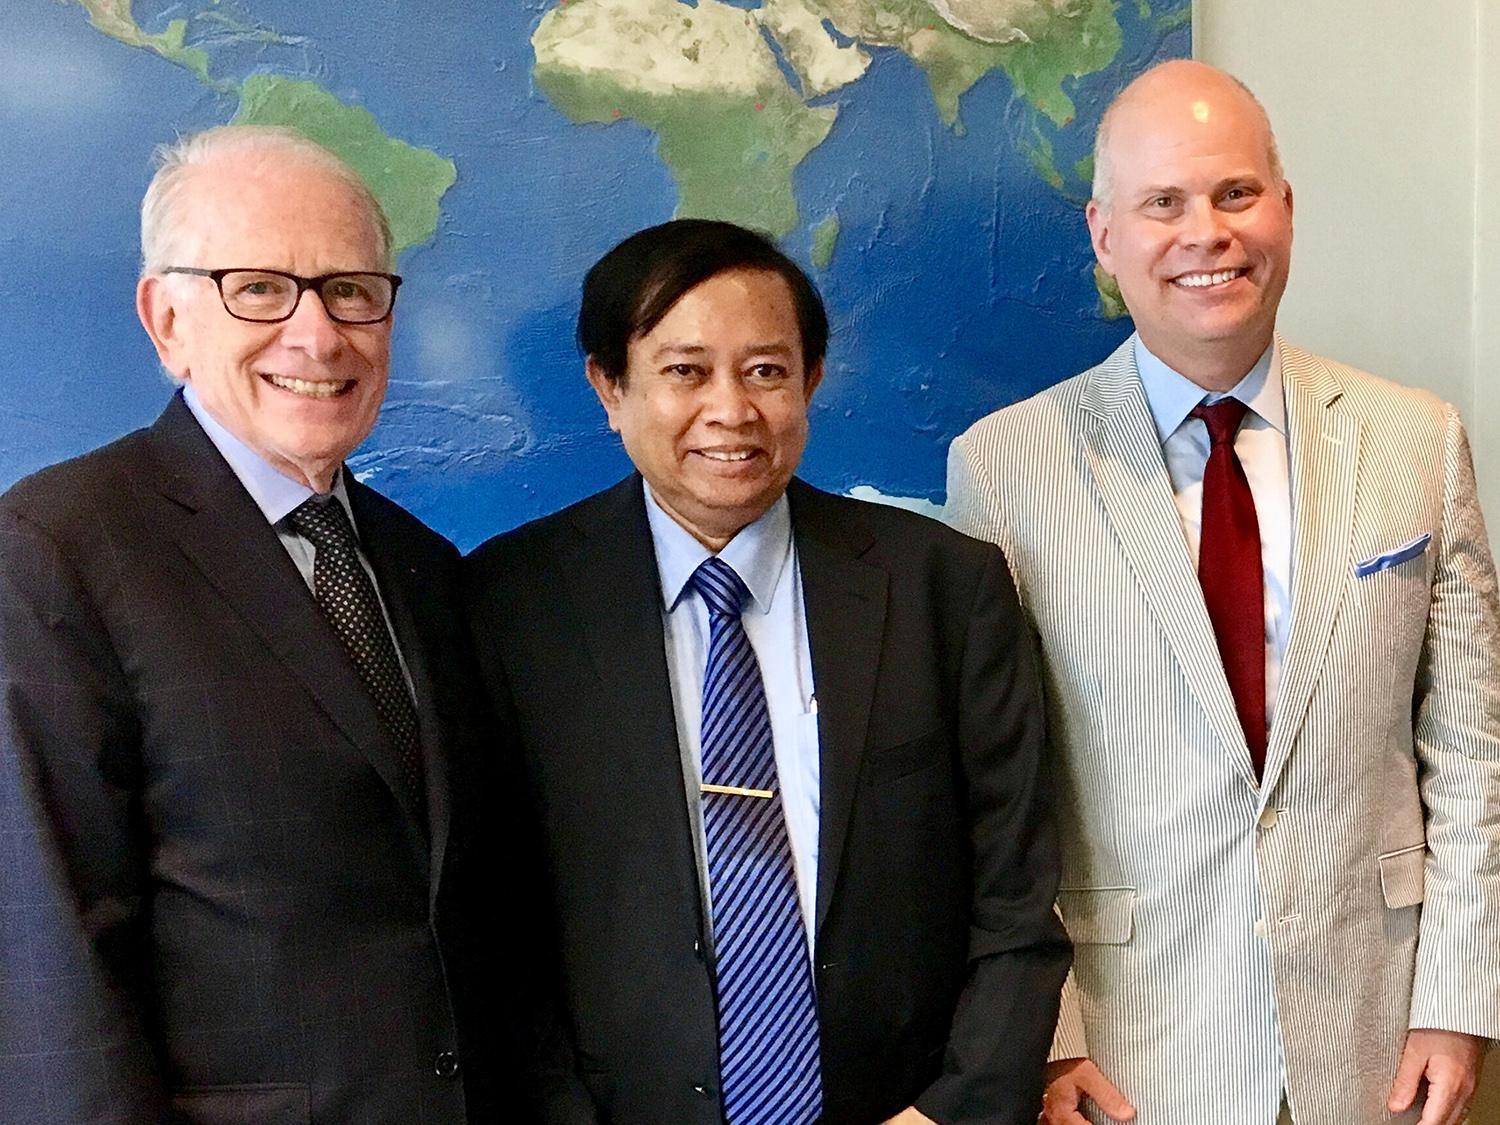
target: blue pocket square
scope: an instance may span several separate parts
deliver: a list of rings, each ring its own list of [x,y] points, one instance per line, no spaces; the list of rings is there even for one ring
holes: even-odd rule
[[[1392,550],[1355,564],[1354,571],[1356,577],[1362,578],[1393,567],[1417,557],[1427,550],[1432,538],[1431,533],[1424,533],[1408,543]]]

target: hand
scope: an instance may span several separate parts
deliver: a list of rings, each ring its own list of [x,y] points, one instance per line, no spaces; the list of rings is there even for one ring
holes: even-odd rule
[[[1046,1068],[1046,1083],[1041,1120],[1046,1125],[1090,1125],[1079,1111],[1082,1102],[1087,1098],[1114,1121],[1128,1122],[1135,1118],[1135,1109],[1119,1090],[1108,1080],[1093,1062],[1085,1058],[1052,1061]]]
[[[1399,1113],[1410,1108],[1424,1079],[1427,1087],[1426,1103],[1418,1125],[1459,1125],[1464,1119],[1477,1086],[1480,1067],[1487,1042],[1479,1037],[1463,1033],[1432,1029],[1412,1029],[1408,1033],[1388,1102],[1390,1112]]]
[[[887,1120],[883,1125],[937,1125],[932,1120],[912,1106],[904,1110],[895,1116]]]

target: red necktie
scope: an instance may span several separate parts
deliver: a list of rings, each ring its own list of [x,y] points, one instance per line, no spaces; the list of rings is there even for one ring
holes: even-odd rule
[[[1199,405],[1190,415],[1205,422],[1212,442],[1203,481],[1199,579],[1227,678],[1258,778],[1263,772],[1267,738],[1266,721],[1264,588],[1260,535],[1253,497],[1241,462],[1234,451],[1234,438],[1247,409],[1240,401],[1224,399],[1212,405]]]

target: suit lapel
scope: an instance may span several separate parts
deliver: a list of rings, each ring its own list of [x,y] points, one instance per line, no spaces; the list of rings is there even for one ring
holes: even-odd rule
[[[422,560],[413,554],[406,532],[383,499],[346,473],[346,484],[361,544],[371,564],[412,684],[419,724],[427,801],[426,816],[430,838],[430,894],[435,904],[450,826],[450,783],[444,731],[438,704],[440,699],[428,655],[444,651],[442,641],[431,634],[441,625],[434,614],[455,611],[448,605],[422,608],[427,601],[422,585]],[[397,797],[406,796],[406,786],[396,786]]]
[[[836,887],[878,675],[887,604],[888,580],[887,571],[860,558],[875,541],[869,531],[823,494],[795,479],[788,488],[819,710],[820,798],[818,882],[816,897],[816,926],[821,929]]]
[[[660,582],[640,476],[635,474],[576,508],[571,519],[575,535],[560,542],[557,580],[572,612],[573,636],[584,636],[590,659],[607,695],[616,701],[611,729],[594,752],[619,756],[632,776],[631,794],[622,793],[620,815],[663,826],[663,852],[676,869],[681,894],[699,906],[699,934],[707,938],[695,840],[688,810],[681,754],[666,659]]]
[[[422,862],[426,864],[426,845],[399,776],[395,752],[370,697],[337,637],[322,617],[300,573],[256,505],[178,395],[151,430],[151,446],[158,468],[156,488],[170,504],[164,508],[164,527],[186,557],[307,690],[323,712],[376,769],[408,815],[404,818]]]
[[[1183,676],[1236,769],[1254,786],[1255,775],[1201,592],[1186,546],[1157,432],[1134,361],[1132,337],[1089,375],[1080,403],[1085,416],[1082,438],[1090,467],[1110,525],[1172,651]]]
[[[1352,572],[1351,534],[1361,435],[1360,423],[1352,415],[1332,408],[1342,391],[1332,373],[1317,358],[1281,343],[1282,371],[1287,410],[1293,525],[1292,592],[1289,633],[1282,663],[1282,676],[1269,738],[1264,790],[1269,793],[1286,762],[1322,667],[1335,617]]]

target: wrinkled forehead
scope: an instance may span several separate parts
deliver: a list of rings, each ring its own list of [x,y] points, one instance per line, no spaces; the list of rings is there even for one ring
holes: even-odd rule
[[[178,256],[189,255],[195,260],[175,263],[220,268],[245,265],[267,266],[301,272],[382,268],[380,233],[364,201],[350,186],[323,168],[280,154],[243,154],[192,169],[181,182],[173,240]]]

